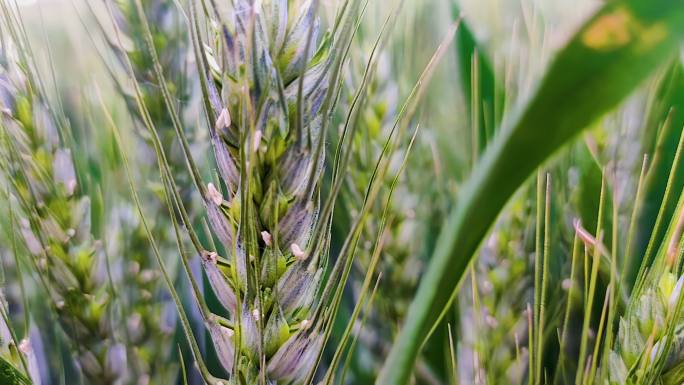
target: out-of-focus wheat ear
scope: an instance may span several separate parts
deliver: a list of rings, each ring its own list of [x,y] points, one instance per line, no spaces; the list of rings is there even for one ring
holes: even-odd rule
[[[29,330],[30,320],[28,297],[24,280],[24,275],[19,256],[18,243],[16,239],[17,235],[15,231],[10,231],[9,238],[10,236],[11,251],[14,261],[16,272],[16,277],[19,287],[19,292],[22,299],[23,313],[23,322],[24,330]],[[15,210],[13,202],[10,192],[11,190],[10,183],[8,180],[6,188],[3,194],[8,206],[9,222],[10,229],[18,228],[18,224],[16,223]],[[5,133],[4,126],[0,125],[1,128],[0,133],[0,148],[7,144],[8,138],[5,137]],[[3,156],[0,162],[0,169],[8,170],[8,165],[6,157]]]
[[[412,117],[413,112],[431,77],[435,66],[444,54],[456,30],[457,23],[450,30],[438,48],[421,74],[418,81],[409,95],[396,118],[392,129],[374,169],[359,216],[347,241],[345,241],[345,246],[354,245],[351,249],[352,254],[355,248],[355,244],[358,240],[368,208],[375,199],[379,185],[389,166],[386,157],[391,154],[398,144],[398,138],[401,137],[408,124],[408,120]],[[337,286],[334,303],[338,303],[341,296],[342,289]],[[342,258],[338,258],[331,276],[341,267],[341,262]],[[329,295],[328,290],[332,289],[331,285],[327,284],[322,299],[326,300]],[[341,250],[340,255],[344,256]],[[398,131],[397,137],[394,135]],[[351,239],[354,236],[355,240]]]
[[[444,54],[455,33],[458,23],[453,25],[425,68],[396,118],[390,135],[376,164],[368,186],[362,207],[353,225],[351,230],[342,247],[338,258],[331,272],[330,278],[325,287],[320,302],[317,306],[313,318],[315,323],[321,315],[325,321],[326,341],[331,331],[332,319],[339,305],[351,264],[353,254],[359,239],[370,205],[376,196],[378,187],[389,165],[385,158],[390,153],[389,149],[397,147],[397,140],[394,136],[395,131],[399,130],[398,137],[402,134],[408,125],[408,120],[411,116],[430,79],[436,65]],[[327,301],[331,301],[330,312],[320,313]],[[313,378],[311,373],[309,379]],[[320,361],[321,353],[318,359]]]
[[[37,226],[35,219],[36,218],[34,208],[31,203],[37,200],[32,189],[29,189],[28,194],[30,195],[27,200],[23,196],[17,198],[22,209],[29,213],[29,217],[28,221],[30,226]],[[7,151],[7,156],[3,161],[3,168],[9,172],[9,162],[19,162],[19,155],[14,144],[7,140],[5,144]],[[27,183],[28,177],[22,167],[18,171],[20,175],[16,178],[9,178],[8,183],[16,192],[19,187],[18,178]],[[45,258],[46,243],[41,234],[34,237],[36,245],[32,247],[38,248],[37,253]],[[38,274],[39,281],[45,290],[49,290],[49,286],[43,274]],[[34,258],[28,258],[30,264],[35,271],[39,271],[39,266]],[[12,215],[14,220],[13,210],[13,206],[10,206]],[[12,219],[11,223],[14,226],[16,222]],[[4,135],[4,126],[2,132]],[[11,203],[10,199],[7,201]],[[25,303],[26,309],[28,308]]]
[[[10,31],[12,42],[18,46],[17,52],[31,91],[44,102],[44,107],[54,123],[58,138],[61,144],[66,147],[73,148],[75,144],[73,137],[69,129],[68,124],[61,102],[59,94],[54,98],[57,100],[56,106],[52,101],[47,100],[49,94],[45,82],[40,72],[37,67],[36,57],[24,23],[23,17],[17,3],[15,1],[13,10],[10,5],[5,4],[1,10],[6,21],[5,24]],[[50,41],[43,28],[44,37],[48,52],[48,64],[51,71],[51,79],[56,90],[56,71],[53,64]],[[77,185],[80,189],[83,182],[82,167],[76,167]],[[72,158],[73,163],[78,161]]]
[[[177,311],[181,321],[181,325],[186,338],[191,348],[192,353],[201,375],[205,382],[214,385],[218,385],[223,381],[228,381],[216,378],[210,373],[202,357],[201,351],[192,331],[189,319],[188,319],[180,299],[166,268],[153,235],[147,223],[146,217],[141,205],[130,168],[127,155],[122,151],[122,158],[124,165],[126,176],[134,203],[138,211],[156,260],[160,268],[164,280],[177,308]],[[116,140],[120,147],[122,142],[117,126],[113,127]],[[172,204],[168,200],[167,204]]]
[[[361,231],[363,224],[362,218],[373,203],[377,195],[379,184],[389,167],[388,157],[398,145],[398,141],[407,127],[419,100],[428,84],[436,65],[444,54],[451,40],[452,40],[458,24],[457,23],[452,26],[424,69],[414,87],[404,103],[397,116],[389,136],[377,161],[374,169],[366,192],[361,210],[344,245],[349,247],[354,234]],[[334,279],[328,281],[323,293],[322,301],[328,300],[334,285],[335,287]],[[342,258],[338,258],[331,273],[331,277],[335,277],[339,274],[344,262]],[[337,291],[342,291],[338,286]],[[345,255],[341,251],[340,256]],[[341,249],[345,251],[345,246]]]
[[[64,132],[63,112],[59,109],[55,109],[48,101],[44,81],[36,69],[35,59],[18,7],[13,8],[9,3],[2,3],[0,9],[5,20],[5,24],[0,24],[0,34],[8,37],[7,41],[3,40],[3,54],[10,50],[10,45],[17,48],[11,51],[17,55],[16,61],[11,64],[21,70],[22,80],[26,80],[26,93],[31,95],[31,101],[38,101],[46,105],[42,106],[48,111],[48,116],[54,120],[55,128],[59,137],[60,144],[65,144],[67,136]],[[1,141],[8,148],[8,152],[4,158],[5,162],[14,162],[19,160],[20,153],[15,144],[11,143],[9,130],[9,126],[5,126],[3,121]],[[43,170],[34,159],[28,159],[28,165],[41,173],[41,177],[46,177]],[[18,171],[23,182],[28,182],[28,177],[23,168]],[[3,64],[8,64],[12,59],[2,56]],[[33,198],[33,189],[27,193]],[[69,157],[63,152],[57,155],[65,155],[64,159]],[[9,163],[3,166],[9,170]],[[8,114],[9,119],[17,119]],[[67,163],[74,159],[66,159]],[[17,182],[12,181],[15,187]],[[58,118],[57,113],[62,114]],[[49,49],[49,40],[47,43]],[[5,81],[10,79],[2,79]]]
[[[171,191],[172,187],[166,173],[162,172],[161,160],[157,159],[160,163],[160,174],[164,186],[164,190],[167,194],[168,199],[167,206],[173,224],[176,237],[177,247],[180,253],[183,266],[186,274],[190,280],[193,296],[200,310],[201,315],[205,321],[209,319],[210,312],[199,287],[192,273],[189,263],[190,258],[185,248],[182,243],[178,222],[175,215],[174,208],[179,212],[181,211],[181,203],[177,201],[177,197]],[[99,100],[109,125],[117,140],[117,145],[123,149],[118,126],[114,123],[113,119],[106,108],[98,87],[97,92]],[[122,159],[125,155],[125,151],[122,150]]]
[[[176,198],[180,202],[181,200],[179,196],[178,189],[170,169],[166,154],[161,142],[158,131],[149,114],[149,112],[143,100],[143,96],[138,82],[135,76],[130,60],[126,56],[125,61],[126,69],[134,87],[135,93],[135,100],[142,117],[143,123],[151,136],[156,155],[162,174],[168,175],[172,189],[168,192]],[[195,248],[198,253],[206,249],[201,244],[198,237],[190,223],[189,217],[184,205],[180,205],[180,212],[183,223],[187,230],[191,240]],[[116,37],[119,42],[121,41],[120,32],[114,21],[114,17],[108,3],[107,9],[114,28]],[[206,200],[207,198],[206,194],[202,196]]]
[[[394,176],[387,196],[380,222],[379,231],[374,242],[373,250],[371,260],[361,288],[361,294],[358,299],[346,328],[338,343],[338,345],[326,375],[327,383],[331,383],[342,355],[346,347],[348,339],[352,332],[357,318],[361,309],[364,305],[365,299],[371,284],[386,238],[384,235],[388,228],[389,224],[388,220],[391,200],[400,178],[404,171],[412,148],[418,135],[420,126],[417,126],[412,136],[403,158],[399,169]],[[371,297],[372,298],[377,289],[380,278],[378,275]],[[352,350],[349,350],[347,360],[348,360]],[[368,304],[365,304],[367,310]]]
[[[141,0],[135,0],[135,4],[143,27],[143,36],[147,45],[148,51],[152,58],[154,71],[158,81],[167,109],[170,114],[172,122],[185,157],[186,158],[187,166],[192,176],[196,187],[202,196],[205,196],[206,190],[196,165],[189,148],[189,145],[182,128],[182,124],[175,105],[172,100],[156,51],[148,22]]]

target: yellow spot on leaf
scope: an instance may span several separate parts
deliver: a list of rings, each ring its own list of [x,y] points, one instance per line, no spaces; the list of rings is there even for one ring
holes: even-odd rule
[[[665,39],[668,34],[668,30],[666,24],[661,22],[645,27],[641,28],[639,32],[639,43],[640,48],[644,49],[648,49],[659,43]]]
[[[589,25],[582,35],[582,42],[588,47],[597,50],[607,50],[616,49],[622,47],[630,42],[632,38],[630,27],[631,15],[625,8],[619,8],[613,12],[602,16]]]

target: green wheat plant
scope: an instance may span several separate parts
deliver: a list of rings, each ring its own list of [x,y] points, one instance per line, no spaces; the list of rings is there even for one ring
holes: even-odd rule
[[[173,143],[176,137],[175,128],[181,125],[190,139],[190,146],[201,151],[208,147],[197,135],[194,125],[187,123],[185,111],[193,108],[191,89],[187,73],[190,44],[180,10],[173,1],[157,0],[141,2],[140,7],[132,0],[87,3],[89,12],[97,21],[97,26],[109,49],[100,53],[118,92],[131,116],[134,128],[121,134],[127,136],[114,146],[120,151],[129,146],[137,147],[137,152],[131,155],[138,162],[148,162],[146,167],[136,168],[137,180],[151,181],[156,173],[153,139],[145,128],[147,118],[157,127],[163,147],[168,149],[168,161],[179,183],[186,186],[180,193],[187,198],[194,199],[191,180],[182,151]],[[175,377],[178,365],[168,364],[175,349],[168,341],[174,338],[173,329],[169,330],[167,308],[171,303],[163,294],[163,284],[148,239],[149,235],[142,224],[135,208],[128,200],[128,192],[125,187],[120,190],[122,197],[112,212],[114,222],[109,233],[109,244],[117,250],[111,254],[126,255],[122,263],[123,272],[119,292],[123,302],[120,308],[126,323],[124,330],[128,341],[130,365],[134,374],[141,383],[161,384]],[[144,196],[144,205],[161,214],[151,221],[151,231],[162,253],[169,255],[174,253],[175,243],[172,221],[160,192],[162,187],[152,183],[155,193]],[[99,103],[94,109],[107,110],[113,97],[98,92]],[[122,126],[128,124],[106,110],[104,122],[109,125]],[[153,51],[148,47],[143,21],[149,22]],[[145,110],[138,109],[136,89],[130,83],[131,78],[138,87]],[[178,117],[167,114],[167,103],[173,103],[178,109]],[[155,59],[162,68],[161,72],[156,72]],[[114,168],[120,170],[124,164],[118,163]],[[163,81],[166,85],[163,90],[158,83]],[[151,52],[159,52],[159,56],[153,57]],[[110,64],[108,54],[114,58]],[[168,267],[172,272],[176,267]]]
[[[155,273],[139,265],[146,261],[144,251],[132,244],[129,249],[117,247],[116,229],[107,229],[105,238],[98,239],[92,222],[100,218],[99,210],[102,198],[101,192],[77,172],[76,158],[72,151],[73,137],[68,124],[59,114],[59,106],[46,95],[44,83],[27,48],[28,42],[21,32],[22,21],[11,8],[4,8],[8,38],[3,47],[3,108],[3,176],[12,188],[8,199],[16,200],[18,219],[8,221],[11,235],[21,238],[32,271],[31,278],[39,282],[39,291],[33,294],[42,298],[45,308],[54,311],[82,380],[88,383],[120,383],[134,380],[150,384],[151,368],[142,361],[146,341],[155,333],[158,344],[169,332],[159,330],[159,306],[153,294],[155,290]],[[120,290],[127,297],[121,302],[128,306],[123,315],[126,320],[125,328],[117,323],[116,304],[119,293],[115,292],[111,270],[114,263],[107,256],[112,250],[118,255],[127,255],[130,263],[121,280],[130,290]],[[58,345],[50,353],[52,357],[60,357],[63,353]],[[48,367],[54,370],[66,370],[54,363]],[[77,375],[67,370],[69,379]],[[157,355],[165,349],[157,347]],[[71,359],[63,360],[70,366]],[[34,309],[35,315],[42,314]]]
[[[503,206],[531,172],[555,150],[573,137],[576,133],[619,101],[637,85],[637,81],[648,75],[653,68],[644,66],[622,67],[625,71],[612,71],[611,66],[631,55],[640,55],[640,64],[646,64],[644,52],[636,48],[639,40],[629,40],[615,46],[610,45],[611,41],[599,38],[604,36],[605,28],[614,15],[621,15],[622,21],[616,25],[637,25],[628,23],[643,17],[646,24],[662,22],[669,26],[668,33],[658,44],[649,45],[651,64],[666,62],[673,54],[682,33],[677,28],[682,10],[679,4],[671,4],[674,12],[668,12],[661,3],[650,3],[654,12],[647,12],[647,4],[637,1],[606,4],[583,26],[556,57],[543,79],[525,106],[503,125],[501,132],[488,147],[469,180],[461,190],[460,198],[443,230],[428,268],[414,300],[401,333],[383,369],[380,382],[389,384],[404,383],[408,380],[413,361],[432,325],[443,315],[442,309],[452,301],[453,294],[482,238]],[[565,93],[573,82],[566,74],[582,78],[597,68],[604,73],[602,89],[605,94],[601,104],[590,102],[591,82],[582,83],[588,88],[574,88],[578,103],[584,103],[583,112],[573,109],[564,120],[558,116],[549,96],[553,94],[565,103],[568,99]],[[551,137],[543,134],[546,124],[541,122],[555,121],[559,123]],[[584,65],[583,70],[577,67],[578,61]],[[500,184],[507,181],[507,190]],[[475,222],[471,218],[483,219]],[[635,29],[634,36],[640,36]],[[581,56],[584,60],[574,60]],[[554,116],[543,117],[547,113]]]
[[[179,182],[187,186],[191,182],[182,152],[174,143],[176,136],[174,129],[179,124],[189,138],[190,146],[201,150],[207,149],[206,140],[186,118],[186,111],[197,107],[192,101],[192,79],[187,72],[190,65],[188,61],[191,50],[188,34],[182,19],[183,15],[174,2],[165,0],[143,1],[139,9],[133,0],[122,1],[102,1],[105,15],[100,15],[95,6],[89,5],[92,14],[96,16],[100,30],[118,64],[125,69],[120,77],[116,68],[109,68],[119,93],[123,95],[127,106],[140,128],[133,130],[151,147],[144,149],[149,153],[154,153],[149,132],[144,129],[144,118],[137,106],[136,95],[130,84],[128,76],[134,76],[140,90],[142,99],[150,119],[158,129],[162,143],[169,152],[169,161]],[[178,109],[177,117],[168,113],[168,103],[172,103]],[[143,19],[147,19],[151,39],[145,38]],[[114,31],[107,26],[106,19],[115,24]],[[155,58],[160,68],[159,73],[155,69]],[[161,81],[166,82],[164,87],[159,86]],[[152,57],[151,46],[156,54]]]
[[[360,210],[336,260],[330,264],[330,223],[335,199],[342,185],[350,155],[348,135],[353,138],[364,92],[372,75],[368,69],[351,105],[334,157],[328,197],[323,200],[320,181],[325,160],[325,140],[333,107],[340,92],[341,69],[362,9],[359,3],[351,2],[342,7],[328,34],[319,40],[315,1],[293,2],[272,1],[259,3],[237,2],[230,13],[231,23],[224,20],[219,6],[202,16],[212,19],[207,49],[194,4],[189,11],[198,68],[219,179],[205,185],[195,170],[192,155],[185,153],[197,188],[204,199],[209,224],[218,241],[215,250],[206,249],[191,229],[188,234],[212,289],[228,316],[224,317],[209,310],[188,267],[188,257],[180,240],[179,248],[209,335],[223,368],[235,381],[301,383],[312,380],[330,330],[351,265],[351,258],[374,191],[374,175],[368,182],[366,201]],[[163,145],[157,144],[162,176],[172,208],[178,211],[187,229],[187,214],[175,190],[176,183],[165,164]],[[394,123],[405,130],[404,117],[422,88],[418,87]],[[219,382],[203,364],[198,351],[193,349],[205,381]],[[337,367],[344,347],[342,342],[337,348],[331,367]],[[446,41],[431,62],[432,66],[444,52]],[[430,74],[429,65],[420,81],[426,82]],[[367,69],[376,60],[374,46]],[[335,371],[328,371],[327,381],[332,381]],[[185,142],[182,132],[177,130],[179,142]],[[364,303],[363,296],[356,305]]]
[[[36,1],[0,0],[0,287],[0,385],[143,385],[430,384],[676,385],[684,382],[684,253],[684,133],[684,3],[680,0],[619,0],[577,5],[581,18],[559,2],[442,0],[73,0]]]
[[[112,298],[108,288],[101,248],[90,232],[90,199],[78,181],[71,153],[66,144],[65,127],[51,110],[40,79],[36,76],[32,62],[18,50],[26,49],[16,24],[3,24],[8,39],[3,42],[3,72],[7,82],[3,84],[3,92],[8,98],[3,101],[3,171],[6,178],[11,181],[12,198],[17,200],[20,213],[16,230],[23,240],[39,282],[49,299],[48,303],[55,311],[81,370],[87,379],[113,383],[120,374],[116,366],[122,349],[115,341],[108,313]],[[6,21],[14,15],[5,7]]]
[[[531,252],[533,229],[530,218],[531,209],[526,195],[515,200],[510,209],[510,214],[499,219],[495,228],[483,247],[476,263],[471,270],[466,287],[462,290],[459,306],[459,324],[452,326],[451,335],[460,335],[461,349],[451,345],[455,355],[457,351],[460,365],[456,367],[461,381],[476,383],[522,383],[528,367],[528,344],[526,338],[529,332],[527,314],[527,305],[532,297],[533,285],[532,267],[528,258]],[[470,361],[460,357],[473,357]]]
[[[376,73],[368,87],[364,109],[358,119],[358,128],[353,139],[352,156],[345,187],[335,218],[339,221],[336,228],[342,227],[348,219],[347,212],[358,212],[363,206],[365,193],[369,181],[375,177],[379,179],[376,195],[376,203],[370,206],[366,224],[359,238],[354,264],[356,276],[354,290],[363,295],[363,278],[369,270],[375,272],[372,278],[378,282],[373,306],[363,325],[358,326],[359,341],[374,358],[375,363],[365,362],[361,364],[372,372],[377,370],[388,351],[390,342],[404,318],[408,303],[413,295],[425,261],[421,257],[422,250],[425,246],[421,241],[429,230],[426,218],[438,224],[443,195],[438,186],[431,186],[428,182],[428,174],[416,172],[420,170],[432,170],[436,167],[427,140],[418,137],[423,129],[417,126],[413,132],[404,132],[394,124],[397,110],[401,108],[399,89],[390,60],[390,53],[385,51],[381,55],[376,67],[369,69]],[[362,71],[349,70],[346,82],[348,89],[353,90],[362,79],[357,78]],[[423,363],[419,375],[425,380],[433,379],[430,372]],[[355,99],[350,95],[340,104],[351,104]],[[429,204],[419,204],[420,199],[435,199]],[[361,58],[355,59],[358,66],[363,66],[366,61]],[[375,165],[378,159],[383,159],[376,170]],[[359,45],[363,46],[363,39],[359,37]],[[413,150],[414,145],[420,149]]]

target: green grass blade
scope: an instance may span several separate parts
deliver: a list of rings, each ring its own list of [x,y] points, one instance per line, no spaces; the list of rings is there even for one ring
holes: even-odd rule
[[[554,152],[623,99],[635,88],[659,65],[671,57],[684,33],[684,1],[613,1],[603,6],[572,38],[558,54],[528,103],[506,122],[461,190],[459,199],[439,237],[433,256],[409,311],[406,322],[376,383],[390,385],[408,383],[416,356],[430,329],[442,316],[480,243],[508,199],[539,165]]]

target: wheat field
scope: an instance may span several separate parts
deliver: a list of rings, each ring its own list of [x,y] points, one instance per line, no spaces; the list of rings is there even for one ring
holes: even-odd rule
[[[684,375],[684,0],[103,0],[0,0],[0,385],[284,385],[288,384],[469,385],[681,385]]]

